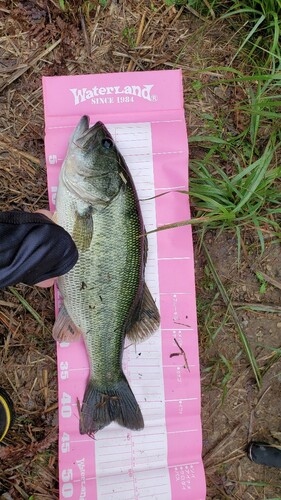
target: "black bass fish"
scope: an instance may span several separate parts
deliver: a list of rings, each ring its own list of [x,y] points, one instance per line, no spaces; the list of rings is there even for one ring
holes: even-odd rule
[[[76,128],[70,141],[67,155],[61,170],[56,204],[57,222],[69,232],[77,246],[79,254],[78,262],[71,271],[58,279],[59,289],[63,297],[64,303],[53,329],[53,337],[59,341],[75,340],[82,334],[89,358],[90,374],[80,412],[80,434],[93,435],[113,421],[132,430],[142,429],[144,425],[142,413],[122,369],[122,359],[125,336],[134,342],[143,340],[158,328],[160,321],[159,312],[144,280],[144,275],[147,253],[147,242],[144,225],[135,187],[127,166],[106,127],[100,121],[89,129],[89,117],[83,116]]]

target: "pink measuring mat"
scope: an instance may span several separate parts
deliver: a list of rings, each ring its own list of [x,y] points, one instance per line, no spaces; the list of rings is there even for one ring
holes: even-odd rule
[[[202,446],[200,384],[192,237],[191,227],[185,226],[147,235],[149,250],[146,271],[146,281],[159,308],[161,317],[161,328],[145,342],[127,347],[124,352],[123,363],[124,370],[144,416],[145,428],[141,431],[130,431],[114,423],[98,432],[95,440],[79,434],[79,421],[77,398],[82,401],[89,368],[83,340],[72,344],[64,343],[57,346],[59,393],[59,467],[60,499],[89,500],[204,500],[206,493],[205,478],[201,455]],[[46,135],[45,142],[50,208],[55,211],[55,199],[59,172],[66,153],[69,137],[83,113],[89,115],[91,124],[99,120],[106,124],[129,167],[136,186],[147,232],[159,226],[187,219],[190,215],[187,196],[175,191],[187,189],[188,169],[188,147],[183,106],[182,78],[180,71],[142,72],[58,77],[46,77],[43,82]],[[187,354],[188,370],[183,355],[169,356],[180,352],[175,339]],[[57,308],[60,299],[56,290]]]

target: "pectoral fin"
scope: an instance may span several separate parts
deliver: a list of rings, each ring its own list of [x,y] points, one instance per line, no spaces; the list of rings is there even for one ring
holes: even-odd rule
[[[160,317],[158,309],[146,284],[144,284],[144,288],[143,295],[136,309],[133,320],[128,330],[127,335],[130,340],[134,342],[139,342],[144,340],[148,337],[152,335],[158,328],[160,324]]]
[[[93,226],[92,207],[88,207],[90,208],[81,215],[76,211],[75,215],[75,219],[73,231],[72,236],[79,250],[83,251],[87,250],[90,246],[92,240],[93,234]]]
[[[78,341],[82,333],[81,329],[77,327],[70,317],[65,307],[62,306],[53,328],[52,335],[55,340],[59,342],[73,342]]]

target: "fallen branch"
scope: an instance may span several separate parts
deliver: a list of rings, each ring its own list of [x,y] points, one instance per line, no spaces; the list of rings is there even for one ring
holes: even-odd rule
[[[186,354],[182,347],[179,344],[176,338],[174,338],[174,342],[175,342],[180,351],[180,352],[170,354],[170,358],[177,356],[183,355],[185,363],[184,365],[184,369],[185,367],[190,373],[190,370],[187,359]]]

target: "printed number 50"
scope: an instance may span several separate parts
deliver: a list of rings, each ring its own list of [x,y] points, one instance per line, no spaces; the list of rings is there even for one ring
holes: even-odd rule
[[[73,477],[73,473],[72,469],[64,469],[62,472],[62,479],[63,483],[62,488],[62,494],[64,498],[71,498],[73,495],[73,485],[71,481],[72,481]]]

